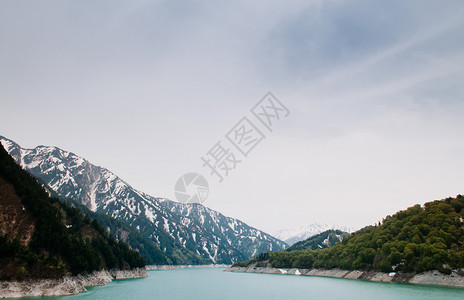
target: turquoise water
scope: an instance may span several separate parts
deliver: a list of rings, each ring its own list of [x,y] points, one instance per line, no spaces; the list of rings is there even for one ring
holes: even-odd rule
[[[422,299],[464,299],[464,289],[426,286],[392,283],[379,283],[356,280],[301,276],[225,272],[219,268],[205,268],[203,269],[192,269],[149,271],[150,277],[139,279],[118,280],[103,286],[88,288],[88,292],[78,295],[59,297],[44,297],[38,299],[62,299],[67,300],[90,299],[204,299]]]

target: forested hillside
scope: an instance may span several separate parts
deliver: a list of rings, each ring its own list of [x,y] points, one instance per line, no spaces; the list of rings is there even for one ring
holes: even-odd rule
[[[23,148],[13,141],[0,136],[0,141],[8,152],[22,168],[31,174],[53,193],[66,201],[72,199],[73,205],[79,204],[81,208],[86,207],[88,212],[119,238],[140,251],[150,264],[199,264],[222,263],[229,264],[233,262],[250,258],[256,253],[283,250],[287,247],[285,243],[264,232],[250,226],[239,220],[225,216],[198,203],[180,203],[151,196],[136,189],[106,168],[95,165],[71,152],[52,146],[38,146],[32,149]],[[112,219],[105,219],[104,215],[108,216]]]
[[[131,250],[127,245],[112,238],[100,224],[83,213],[80,209],[68,205],[55,198],[51,198],[37,181],[28,173],[20,168],[0,145],[0,280],[11,279],[36,278],[57,278],[69,273],[75,274],[103,269],[127,269],[144,266],[146,262],[137,251]]]
[[[349,270],[357,269],[364,270],[419,272],[430,270],[438,270],[444,273],[449,273],[454,269],[464,268],[464,197],[459,195],[455,198],[450,198],[429,202],[423,206],[417,205],[387,217],[376,225],[366,227],[352,234],[341,242],[330,248],[317,250],[303,250],[272,252],[261,255],[256,259],[263,262],[267,261],[274,267],[319,268],[331,269],[338,268]],[[241,266],[248,265],[251,261],[236,264]]]
[[[96,220],[100,225],[108,231],[110,235],[118,240],[123,242],[140,253],[141,257],[146,260],[147,264],[152,265],[159,265],[172,264],[172,261],[167,257],[165,253],[160,250],[159,247],[150,240],[141,235],[138,231],[126,224],[105,214],[91,211],[86,207],[74,200],[61,197],[51,189],[47,188],[48,193],[64,202],[70,206],[78,208],[85,214]],[[43,183],[44,186],[47,186]]]

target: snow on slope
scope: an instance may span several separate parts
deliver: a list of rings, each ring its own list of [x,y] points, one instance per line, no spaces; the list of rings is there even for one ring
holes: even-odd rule
[[[292,245],[297,242],[305,240],[308,238],[325,231],[329,229],[339,230],[351,233],[355,231],[353,228],[345,226],[337,225],[330,225],[323,223],[313,223],[305,226],[301,226],[297,228],[289,228],[280,230],[274,233],[273,236],[285,242],[289,245]]]
[[[0,140],[9,154],[13,156],[17,163],[36,177],[62,197],[74,199],[93,211],[102,212],[114,218],[121,220],[140,231],[144,236],[154,241],[158,246],[179,263],[194,263],[198,262],[194,256],[198,254],[203,258],[218,263],[229,263],[250,258],[253,254],[273,250],[283,250],[287,246],[283,242],[236,219],[226,217],[219,213],[199,204],[182,204],[165,199],[157,198],[136,190],[127,183],[105,168],[94,165],[73,153],[49,146],[39,146],[33,149],[24,149],[14,142],[0,136]]]

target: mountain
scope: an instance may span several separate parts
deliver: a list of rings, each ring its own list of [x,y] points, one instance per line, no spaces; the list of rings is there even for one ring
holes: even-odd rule
[[[339,230],[350,233],[354,232],[354,229],[350,227],[337,225],[330,225],[323,223],[314,223],[309,225],[296,228],[283,229],[273,233],[273,236],[283,241],[289,245],[292,245],[297,242],[305,240],[311,237],[327,230]]]
[[[145,262],[137,251],[132,250],[122,242],[118,242],[107,234],[105,230],[98,222],[83,214],[79,209],[69,206],[55,198],[50,198],[44,188],[28,173],[20,168],[0,144],[0,280],[15,280],[29,278],[59,278],[69,273],[76,274],[104,269],[128,269],[145,266]]]
[[[133,249],[139,252],[142,257],[151,265],[156,264],[166,264],[170,263],[170,259],[159,248],[153,241],[141,235],[138,230],[135,229],[123,222],[110,217],[102,213],[94,212],[91,211],[84,206],[71,199],[65,199],[64,201],[74,207],[78,208],[86,214],[90,216],[103,226],[109,234],[117,239],[115,240],[121,241],[129,245]],[[56,194],[52,191],[48,192],[52,194]]]
[[[105,228],[108,233],[118,241],[122,241],[128,245],[133,249],[139,252],[149,265],[158,264],[166,264],[171,263],[168,257],[159,248],[153,241],[142,236],[137,229],[135,229],[123,222],[102,213],[94,212],[88,209],[88,208],[72,199],[60,197],[56,192],[52,190],[46,185],[38,179],[36,178],[38,182],[42,184],[42,185],[48,193],[51,198],[58,198],[70,206],[80,209],[84,214],[88,215],[93,219],[97,220],[99,224]]]
[[[261,252],[283,250],[287,245],[283,242],[236,219],[227,217],[200,204],[181,204],[166,199],[153,197],[135,189],[107,169],[94,165],[73,153],[49,146],[39,146],[33,149],[24,149],[14,142],[1,136],[0,141],[8,152],[20,166],[36,177],[47,187],[62,197],[72,199],[86,207],[93,212],[107,215],[124,223],[135,229],[146,239],[150,240],[164,252],[169,264],[182,264],[228,263],[249,258]]]
[[[435,270],[449,275],[455,269],[459,275],[464,267],[464,196],[458,195],[454,198],[448,198],[425,203],[422,207],[418,204],[405,210],[398,212],[392,216],[387,216],[380,222],[374,226],[368,226],[352,234],[339,243],[330,248],[314,250],[303,250],[263,253],[256,258],[264,265],[270,263],[272,267],[283,268],[296,268],[309,269],[314,268],[394,272],[418,273]],[[239,266],[248,265],[254,261],[240,262]]]
[[[340,242],[350,234],[340,230],[334,230],[330,229],[318,234],[311,237],[303,241],[299,241],[290,247],[285,251],[302,250],[310,249],[312,250],[328,248]]]

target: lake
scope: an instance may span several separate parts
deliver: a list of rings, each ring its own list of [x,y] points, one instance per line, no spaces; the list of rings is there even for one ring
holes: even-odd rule
[[[67,300],[90,299],[207,299],[422,299],[464,299],[464,289],[443,287],[437,287],[395,283],[382,283],[354,280],[305,276],[224,272],[222,268],[203,268],[197,269],[163,270],[149,271],[150,278],[132,279],[113,281],[105,286],[101,286],[88,288],[88,292],[77,295],[57,297],[44,297],[39,299],[63,299]],[[20,298],[24,299],[37,299],[39,298]]]

